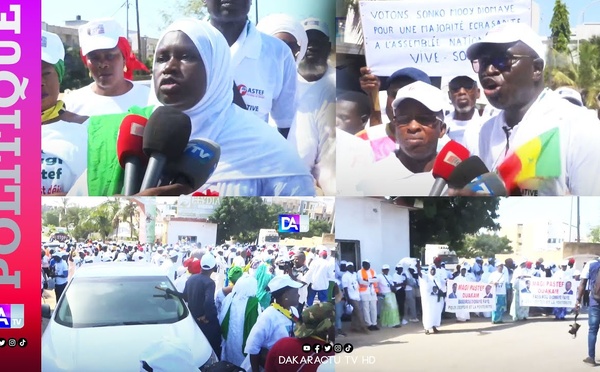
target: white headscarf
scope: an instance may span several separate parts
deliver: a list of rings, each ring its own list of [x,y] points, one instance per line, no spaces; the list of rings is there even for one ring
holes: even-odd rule
[[[233,301],[238,302],[246,302],[248,298],[257,295],[258,287],[258,281],[251,275],[244,273],[236,282],[230,294],[227,295],[223,302],[219,316],[219,323],[222,323]]]
[[[298,20],[286,14],[272,14],[265,17],[257,24],[257,30],[272,36],[278,33],[283,32],[291,34],[296,39],[300,49],[299,53],[296,58],[296,62],[297,66],[299,63],[305,56],[308,44],[308,38],[303,26]]]
[[[277,177],[304,176],[312,177],[298,156],[281,135],[259,118],[251,113],[238,107],[233,102],[233,79],[229,46],[221,33],[207,22],[191,19],[182,19],[168,26],[156,45],[160,45],[166,33],[174,31],[181,31],[191,39],[198,50],[206,68],[207,83],[206,92],[200,101],[193,107],[183,112],[190,117],[192,124],[191,139],[205,138],[214,141],[221,146],[221,156],[216,170],[203,188],[223,182]],[[151,83],[150,105],[162,106],[155,94],[154,78]]]

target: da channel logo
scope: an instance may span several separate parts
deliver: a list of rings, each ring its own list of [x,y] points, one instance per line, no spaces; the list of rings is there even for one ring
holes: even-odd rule
[[[0,329],[19,329],[24,327],[24,304],[0,304]]]
[[[279,215],[278,228],[279,226],[278,233],[300,233],[309,231],[309,215],[297,215],[283,214]]]

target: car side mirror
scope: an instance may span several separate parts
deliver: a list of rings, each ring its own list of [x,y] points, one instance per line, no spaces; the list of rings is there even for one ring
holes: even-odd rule
[[[42,317],[48,319],[50,319],[52,315],[52,312],[50,306],[47,304],[42,304]]]

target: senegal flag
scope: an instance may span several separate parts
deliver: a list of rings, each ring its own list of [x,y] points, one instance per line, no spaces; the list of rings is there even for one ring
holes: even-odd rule
[[[497,169],[497,172],[505,183],[506,187],[509,192],[522,183],[532,184],[537,180],[560,177],[561,171],[560,140],[559,128],[555,128],[542,134],[523,145],[514,151],[514,153],[507,157]]]

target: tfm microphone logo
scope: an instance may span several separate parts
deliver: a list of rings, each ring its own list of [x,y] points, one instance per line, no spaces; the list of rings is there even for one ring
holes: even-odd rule
[[[455,167],[463,161],[457,156],[457,155],[450,151],[451,152],[448,152],[444,158],[444,162],[451,165],[455,166]]]
[[[279,233],[294,233],[309,232],[309,215],[291,215],[283,214],[279,215],[278,228]]]

